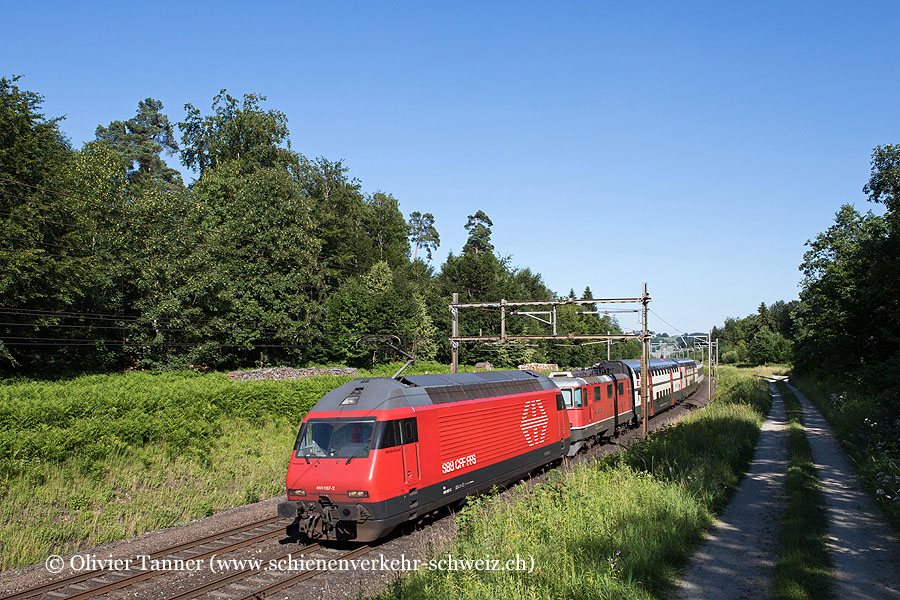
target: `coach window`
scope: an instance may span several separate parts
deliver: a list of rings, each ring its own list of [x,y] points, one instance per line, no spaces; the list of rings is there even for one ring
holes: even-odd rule
[[[613,384],[608,384],[607,387],[607,395],[608,397],[612,397],[614,392],[613,391]]]

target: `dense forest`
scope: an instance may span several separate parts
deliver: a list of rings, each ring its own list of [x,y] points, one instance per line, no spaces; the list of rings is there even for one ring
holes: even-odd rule
[[[401,214],[398,199],[386,192],[365,193],[343,162],[305,156],[292,149],[287,118],[255,93],[236,98],[222,90],[206,113],[188,103],[184,122],[170,122],[160,101],[150,98],[138,102],[135,113],[96,127],[96,139],[76,150],[62,131],[62,119],[43,115],[41,94],[21,88],[19,77],[0,79],[0,371],[10,374],[45,375],[136,368],[228,368],[257,365],[342,363],[363,366],[392,357],[386,347],[364,343],[369,335],[396,335],[403,349],[420,357],[449,361],[450,299],[455,291],[462,301],[544,300],[557,298],[536,272],[515,266],[491,242],[493,222],[482,210],[455,226],[465,227],[469,238],[461,251],[436,268],[430,262],[441,239],[432,213]],[[606,346],[535,343],[531,345],[466,345],[460,357],[468,364],[485,359],[500,367],[538,360],[581,366],[606,356]],[[587,309],[573,306],[559,315],[560,330],[578,333],[619,332],[618,324],[608,316],[577,314]],[[462,335],[499,330],[499,315],[491,311],[463,312],[460,324]],[[507,320],[509,334],[546,331],[543,324],[522,317]],[[164,159],[176,158],[197,177],[189,186]],[[615,356],[638,356],[635,342],[613,346]]]
[[[134,368],[228,368],[257,365],[342,363],[364,367],[393,357],[385,346],[365,344],[368,335],[396,335],[403,349],[425,359],[449,360],[450,298],[455,291],[462,301],[545,300],[558,298],[530,268],[517,267],[492,244],[492,219],[479,209],[462,226],[469,236],[461,252],[435,267],[431,261],[441,239],[432,213],[402,214],[398,200],[388,192],[365,193],[343,162],[308,157],[292,149],[287,117],[255,93],[236,98],[222,90],[206,113],[188,103],[184,122],[171,123],[158,99],[138,101],[135,113],[96,127],[96,139],[75,150],[62,131],[62,119],[42,115],[42,95],[19,87],[20,78],[0,78],[0,370],[6,374],[49,375]],[[849,204],[839,208],[834,225],[806,244],[799,300],[760,305],[756,315],[728,320],[712,334],[720,341],[721,361],[738,363],[793,362],[799,371],[840,373],[900,380],[900,146],[886,145],[873,150],[870,179],[862,189],[871,202],[884,204],[884,215],[861,214]],[[606,346],[537,342],[527,345],[466,345],[461,349],[463,362],[489,361],[498,367],[536,361],[570,366],[585,365],[606,357]],[[559,313],[560,330],[575,333],[621,332],[615,320],[572,305]],[[499,330],[497,311],[461,311],[461,335]],[[545,324],[522,317],[507,320],[509,334],[548,332]],[[176,158],[197,176],[188,186],[165,159]],[[613,345],[613,356],[639,356],[636,343]]]

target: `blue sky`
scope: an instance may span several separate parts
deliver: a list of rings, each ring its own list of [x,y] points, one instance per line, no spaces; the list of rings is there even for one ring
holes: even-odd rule
[[[643,280],[650,285],[653,330],[705,330],[729,316],[749,315],[761,301],[796,298],[804,242],[828,227],[842,202],[870,209],[861,190],[868,177],[870,152],[876,144],[898,143],[900,68],[894,50],[900,3],[697,3],[356,3],[288,2],[257,5],[223,1],[203,3],[5,3],[3,14],[8,24],[0,41],[0,72],[26,76],[19,85],[46,95],[46,115],[67,117],[61,126],[77,147],[93,138],[96,125],[133,116],[138,101],[149,96],[162,100],[171,119],[182,120],[186,102],[206,111],[217,91],[261,93],[289,118],[293,149],[308,155],[343,160],[368,193],[383,191],[398,197],[402,212],[433,212],[442,241],[434,265],[464,245],[466,216],[481,208],[494,220],[494,245],[516,265],[533,268],[558,294],[590,286],[597,297],[638,295]],[[629,317],[620,319],[627,328],[637,324]]]

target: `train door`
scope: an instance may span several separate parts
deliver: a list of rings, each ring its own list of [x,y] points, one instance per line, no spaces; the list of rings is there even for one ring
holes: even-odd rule
[[[571,437],[571,425],[565,400],[562,394],[557,394],[556,399],[558,409],[557,414],[558,428],[560,439],[564,440]]]
[[[417,426],[417,418],[407,418],[400,421],[401,444],[403,461],[404,484],[415,486],[421,478],[419,459],[419,448]]]
[[[568,454],[572,442],[571,437],[572,437],[569,417],[565,400],[561,390],[555,395],[556,408],[557,406],[556,416],[560,440],[560,445],[561,457]]]
[[[676,397],[675,384],[675,369],[669,368],[670,382],[670,405],[674,406]]]

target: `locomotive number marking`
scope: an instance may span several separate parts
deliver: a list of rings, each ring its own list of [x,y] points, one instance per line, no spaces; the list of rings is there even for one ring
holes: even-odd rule
[[[442,464],[442,472],[445,474],[467,467],[475,465],[477,461],[476,458],[476,454],[470,454],[470,455],[453,460],[444,462]]]
[[[530,400],[524,407],[520,424],[525,439],[529,446],[533,446],[538,445],[544,442],[547,436],[549,420],[548,416],[543,404],[540,400]]]

